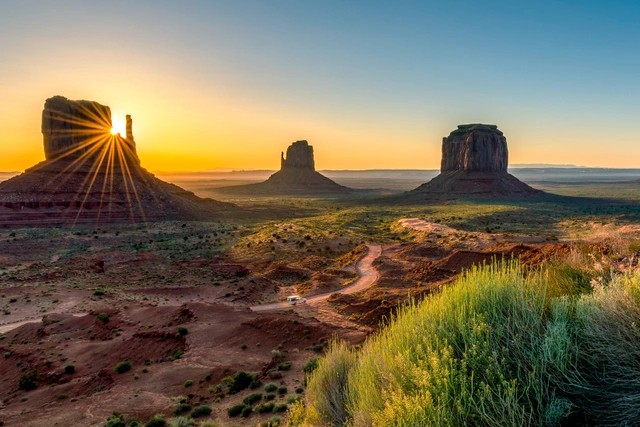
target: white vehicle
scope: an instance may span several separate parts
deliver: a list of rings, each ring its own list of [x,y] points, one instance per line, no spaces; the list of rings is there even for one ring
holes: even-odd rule
[[[306,303],[306,299],[297,295],[287,296],[287,302],[291,305],[295,305],[299,303]]]

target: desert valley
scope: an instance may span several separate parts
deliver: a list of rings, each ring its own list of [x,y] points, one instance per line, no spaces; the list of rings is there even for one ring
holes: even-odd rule
[[[640,5],[637,1],[579,2],[490,0],[368,2],[267,0],[219,1],[56,1],[2,0],[0,8],[0,427],[583,427],[640,425],[640,166],[638,148]]]

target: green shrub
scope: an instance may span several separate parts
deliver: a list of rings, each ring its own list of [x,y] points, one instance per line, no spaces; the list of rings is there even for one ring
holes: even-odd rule
[[[288,408],[288,405],[284,403],[279,403],[274,406],[273,411],[275,413],[279,413],[286,412]]]
[[[31,369],[20,376],[19,383],[19,389],[27,391],[33,390],[37,388],[38,375],[38,371],[35,369]]]
[[[281,371],[288,371],[291,369],[292,365],[292,363],[290,362],[283,362],[278,365],[278,370]]]
[[[114,368],[117,373],[122,374],[131,370],[132,369],[132,365],[129,361],[125,360],[126,361],[119,362]]]
[[[247,405],[251,405],[261,400],[263,396],[262,393],[253,393],[248,395],[243,399],[243,403]]]
[[[150,420],[145,424],[145,427],[165,427],[167,424],[165,419],[163,415],[161,414],[157,414]]]
[[[262,384],[262,383],[259,379],[255,379],[250,383],[249,388],[253,390],[259,388]]]
[[[192,409],[191,405],[185,402],[180,402],[176,408],[175,407],[174,413],[176,416],[181,415],[187,413]]]
[[[126,427],[126,422],[124,417],[120,414],[116,412],[114,412],[107,420],[104,426],[105,427]]]
[[[277,391],[279,395],[285,395],[288,391],[287,387],[283,386],[279,387],[278,387]]]
[[[195,407],[191,413],[191,417],[193,418],[197,418],[207,416],[211,414],[212,410],[209,406],[205,405],[201,405],[196,407]]]
[[[265,393],[266,392],[272,392],[276,391],[278,387],[276,384],[270,383],[264,386]]]
[[[241,414],[241,416],[246,418],[250,416],[252,414],[253,410],[254,409],[250,406],[245,406],[242,411]]]
[[[274,402],[266,402],[260,404],[255,407],[255,412],[260,413],[269,413],[273,412],[273,409],[275,405]]]
[[[279,427],[281,424],[281,420],[279,417],[275,416],[272,417],[266,421],[261,424],[261,427]]]
[[[109,315],[106,313],[98,313],[100,314],[96,315],[97,320],[104,324],[108,323],[110,319]]]
[[[184,387],[187,388],[192,386],[193,384],[193,380],[189,380],[191,379],[184,381]]]
[[[227,385],[229,389],[229,393],[233,394],[238,392],[244,390],[250,386],[250,385],[255,379],[254,375],[243,371],[237,371],[234,375],[230,377],[226,377],[223,381]]]
[[[71,374],[75,373],[75,366],[73,365],[66,365],[64,368],[65,375],[66,374]]]
[[[227,410],[227,414],[228,412],[229,417],[236,417],[240,415],[247,406],[243,403],[242,403],[231,406]]]
[[[182,336],[184,336],[188,334],[188,330],[186,327],[182,326],[178,326],[176,329],[177,333]]]
[[[276,398],[276,394],[274,393],[268,393],[264,395],[264,400],[266,401],[270,401],[275,399]]]

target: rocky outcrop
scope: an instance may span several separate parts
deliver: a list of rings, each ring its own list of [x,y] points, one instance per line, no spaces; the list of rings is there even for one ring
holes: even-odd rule
[[[291,143],[286,152],[286,157],[281,153],[281,169],[269,177],[266,181],[261,183],[220,188],[216,190],[223,193],[254,195],[321,195],[350,193],[354,190],[338,184],[315,170],[315,165],[313,148],[305,139]]]
[[[447,137],[443,138],[442,150],[441,173],[456,171],[507,173],[508,153],[506,138],[496,125],[476,124],[460,125]]]
[[[111,134],[112,122],[109,107],[90,101],[75,101],[59,96],[46,100],[42,118],[43,141],[46,160],[28,169],[22,174],[0,183],[0,226],[63,225],[91,222],[135,222],[174,219],[178,220],[209,219],[223,211],[235,209],[233,205],[209,199],[201,199],[192,193],[158,179],[140,165],[133,136],[131,116],[127,116],[126,138]]]
[[[409,192],[406,196],[412,199],[448,198],[471,197],[486,198],[490,197],[507,198],[519,198],[540,195],[540,191],[533,188],[522,182],[507,172],[508,160],[508,151],[506,139],[501,131],[494,125],[480,124],[462,124],[447,137],[443,138],[442,150],[441,173],[432,180]]]

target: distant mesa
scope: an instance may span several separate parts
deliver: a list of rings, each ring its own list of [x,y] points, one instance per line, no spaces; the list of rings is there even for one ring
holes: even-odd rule
[[[281,169],[272,175],[265,181],[261,183],[219,188],[218,190],[224,192],[238,194],[285,195],[320,195],[349,193],[355,191],[347,187],[340,185],[316,171],[315,166],[313,147],[305,140],[293,142],[287,149],[286,154],[281,153]]]
[[[443,138],[442,151],[441,172],[438,176],[407,194],[416,198],[455,198],[460,196],[479,197],[520,198],[543,194],[540,190],[535,189],[522,182],[507,172],[508,160],[508,151],[506,138],[496,125],[482,124],[462,124],[448,136]]]
[[[134,222],[176,219],[183,220],[210,218],[222,210],[232,209],[234,205],[201,198],[177,186],[162,181],[141,167],[132,130],[132,117],[127,115],[126,136],[111,134],[112,124],[110,107],[95,102],[83,100],[73,101],[61,96],[55,96],[46,100],[42,116],[42,127],[44,150],[46,160],[28,169],[22,174],[0,183],[0,226],[62,225],[92,222]]]

